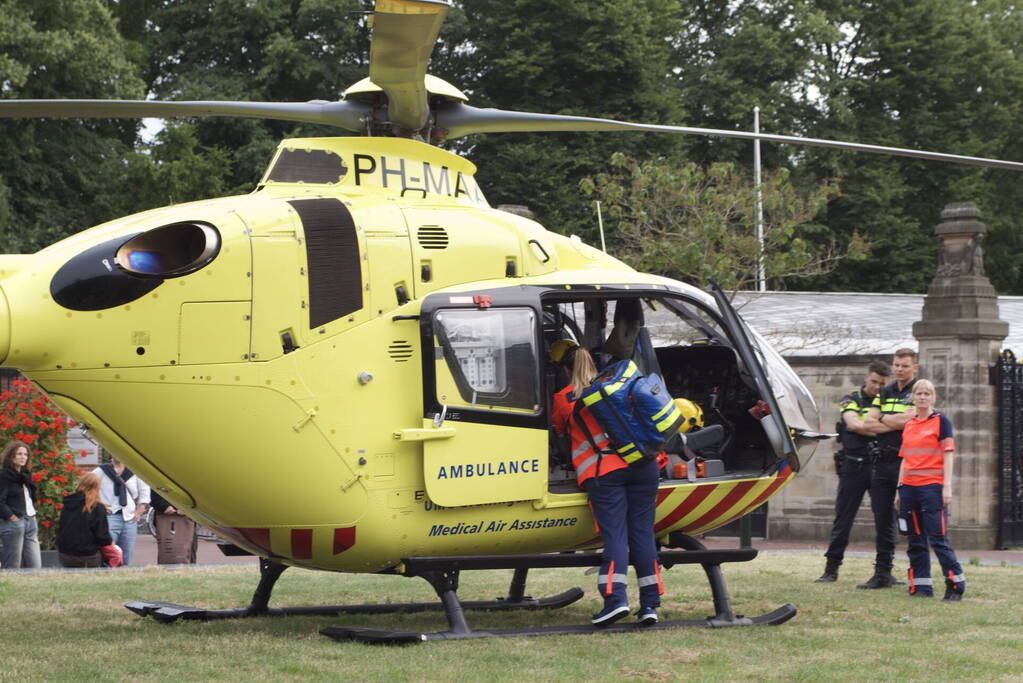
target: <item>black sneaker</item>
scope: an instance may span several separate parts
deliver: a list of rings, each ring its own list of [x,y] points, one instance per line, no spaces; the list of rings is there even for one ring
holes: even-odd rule
[[[865,583],[857,585],[857,589],[878,589],[891,587],[896,585],[900,585],[903,583],[894,578],[889,571],[885,573],[876,573]]]

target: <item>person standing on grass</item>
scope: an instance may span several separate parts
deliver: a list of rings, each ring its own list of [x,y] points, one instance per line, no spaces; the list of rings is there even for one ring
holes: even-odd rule
[[[80,480],[75,492],[65,497],[58,526],[57,545],[61,563],[64,567],[75,568],[96,568],[102,565],[101,547],[112,545],[112,539],[108,528],[107,511],[100,498],[100,475],[91,472]]]
[[[172,504],[155,491],[151,491],[151,504],[155,514],[153,519],[155,536],[157,541],[157,564],[190,564],[196,561],[197,540],[196,525],[194,521],[180,513]]]
[[[115,457],[110,463],[105,464],[94,470],[100,477],[100,497],[108,511],[107,519],[110,533],[114,543],[120,547],[123,553],[123,563],[126,567],[131,564],[137,533],[139,521],[150,503],[151,488]]]
[[[899,454],[904,426],[913,415],[912,393],[918,369],[916,351],[908,348],[900,348],[895,352],[892,367],[895,380],[884,387],[874,399],[871,409],[864,421],[864,426],[877,436],[877,452],[871,465],[871,482],[870,489],[871,505],[875,520],[876,542],[876,553],[874,575],[864,583],[857,585],[858,589],[879,589],[904,584],[892,575],[896,536],[894,500],[898,483],[898,474],[901,462]]]
[[[0,543],[3,547],[0,565],[9,570],[25,569],[34,570],[43,564],[39,546],[39,528],[36,522],[36,486],[32,479],[32,471],[29,467],[33,456],[27,445],[17,440],[6,444],[0,457],[3,463],[0,472]]]
[[[36,489],[30,468],[31,451],[25,443],[16,440],[8,443],[2,450],[0,476],[0,543],[2,550],[0,557],[0,566],[7,569],[30,568],[42,567],[35,507]]]
[[[927,380],[918,380],[913,391],[914,415],[904,426],[900,453],[901,463],[896,504],[899,508],[900,528],[908,537],[909,577],[909,594],[920,597],[933,597],[933,584],[930,574],[930,544],[938,558],[946,586],[944,601],[960,601],[967,585],[961,566],[947,536],[948,509],[952,501],[953,483],[952,457],[954,452],[953,429],[950,419],[934,410],[937,397],[933,384]]]
[[[835,582],[848,544],[851,530],[865,493],[870,490],[872,457],[876,450],[876,438],[871,430],[864,426],[864,418],[870,410],[874,399],[885,384],[891,372],[887,362],[876,360],[870,363],[861,388],[846,395],[840,403],[840,421],[837,426],[841,448],[835,455],[836,472],[839,480],[835,506],[835,513],[829,545],[825,554],[826,568],[816,582]]]
[[[604,600],[603,608],[590,619],[595,626],[604,627],[628,615],[629,611],[626,588],[628,566],[630,561],[636,570],[639,587],[640,608],[636,616],[640,625],[651,626],[658,622],[657,610],[663,590],[659,569],[654,523],[660,464],[656,459],[631,467],[611,449],[609,439],[586,407],[575,412],[576,399],[598,374],[590,352],[569,340],[560,340],[551,345],[550,357],[570,378],[570,384],[555,395],[552,404],[552,424],[557,434],[568,434],[571,440],[572,459],[579,486],[587,492],[594,517],[603,541],[602,562],[598,579],[598,588]]]

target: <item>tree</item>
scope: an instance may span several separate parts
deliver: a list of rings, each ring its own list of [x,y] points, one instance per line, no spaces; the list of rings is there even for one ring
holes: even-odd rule
[[[453,65],[464,80],[456,84],[471,93],[473,105],[526,111],[604,117],[656,123],[677,123],[679,106],[673,79],[669,76],[670,40],[679,22],[677,4],[666,0],[565,0],[553,3],[546,0],[478,0],[462,3],[468,28],[462,59]],[[681,144],[679,138],[629,133],[536,133],[475,136],[458,146],[479,166],[477,177],[492,204],[509,203],[529,205],[548,229],[592,239],[597,230],[592,205],[579,194],[578,181],[605,168],[613,151],[625,151],[640,156],[654,156]]]
[[[141,35],[142,51],[145,55],[145,80],[151,92],[159,99],[204,99],[284,101],[336,100],[347,87],[368,74],[369,32],[361,13],[372,8],[372,2],[357,0],[252,1],[244,0],[181,0],[171,3],[156,3],[145,18],[151,28]],[[223,117],[193,119],[191,134],[199,148],[220,149],[232,162],[212,183],[232,193],[250,191],[261,176],[279,141],[286,137],[339,135],[338,129],[289,122]],[[203,175],[197,169],[189,183],[194,186]],[[172,149],[161,154],[166,162],[175,157]],[[153,152],[163,144],[172,142],[157,140]]]
[[[0,249],[7,252],[33,251],[57,239],[127,211],[131,200],[124,191],[125,167],[124,161],[135,138],[136,121],[0,119],[0,214]],[[144,91],[109,13],[99,0],[0,0],[0,95],[4,98],[140,98]]]
[[[615,225],[611,251],[634,267],[701,285],[714,278],[725,290],[746,289],[755,279],[760,249],[755,230],[756,186],[732,164],[720,163],[704,168],[693,163],[658,160],[638,161],[616,153],[611,159],[613,170],[582,181],[583,190],[602,199]],[[830,272],[842,257],[861,258],[866,246],[857,238],[845,253],[833,246],[819,247],[806,238],[815,227],[809,223],[829,198],[838,194],[834,184],[823,184],[808,194],[799,192],[789,181],[789,173],[783,169],[766,174],[762,184],[764,216],[764,264],[767,278],[802,277]]]
[[[1023,122],[1023,59],[1019,50],[1020,12],[1009,2],[960,3],[955,0],[910,0],[897,2],[851,3],[834,0],[820,5],[828,23],[835,28],[831,40],[816,45],[820,58],[813,81],[821,96],[821,117],[809,130],[814,136],[1011,159],[1023,158],[1023,148],[1014,132]],[[987,266],[997,287],[1009,292],[1018,280],[1020,250],[1008,248],[1018,236],[1016,219],[1023,197],[1016,174],[959,165],[807,149],[799,172],[815,177],[840,177],[844,192],[830,204],[821,219],[841,239],[855,228],[872,241],[871,259],[844,263],[833,273],[811,283],[823,289],[882,291],[924,291],[932,278],[937,243],[931,231],[944,204],[956,201],[977,201],[985,211],[991,227]]]

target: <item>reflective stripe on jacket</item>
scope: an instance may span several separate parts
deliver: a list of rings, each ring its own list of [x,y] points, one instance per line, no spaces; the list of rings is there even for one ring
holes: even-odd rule
[[[598,461],[601,475],[629,466],[615,453],[605,453],[602,457],[596,453],[577,422],[573,416],[575,402],[570,385],[555,395],[552,404],[552,424],[556,432],[569,435],[571,440],[572,460],[577,476],[577,480],[580,486],[588,479],[596,476]],[[580,415],[597,445],[601,449],[611,450],[610,441],[587,408],[582,408]]]

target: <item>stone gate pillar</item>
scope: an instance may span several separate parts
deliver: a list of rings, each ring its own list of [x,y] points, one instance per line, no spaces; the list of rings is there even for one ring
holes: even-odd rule
[[[956,449],[951,517],[953,545],[963,548],[995,548],[998,525],[998,490],[997,411],[995,388],[989,384],[988,364],[996,361],[1003,341],[1008,334],[1008,323],[999,319],[997,295],[983,269],[981,244],[986,228],[978,208],[972,202],[946,205],[935,230],[939,243],[937,272],[925,298],[921,320],[913,324],[913,333],[919,344],[921,375],[935,384],[938,395],[937,409],[950,417],[955,429]]]

